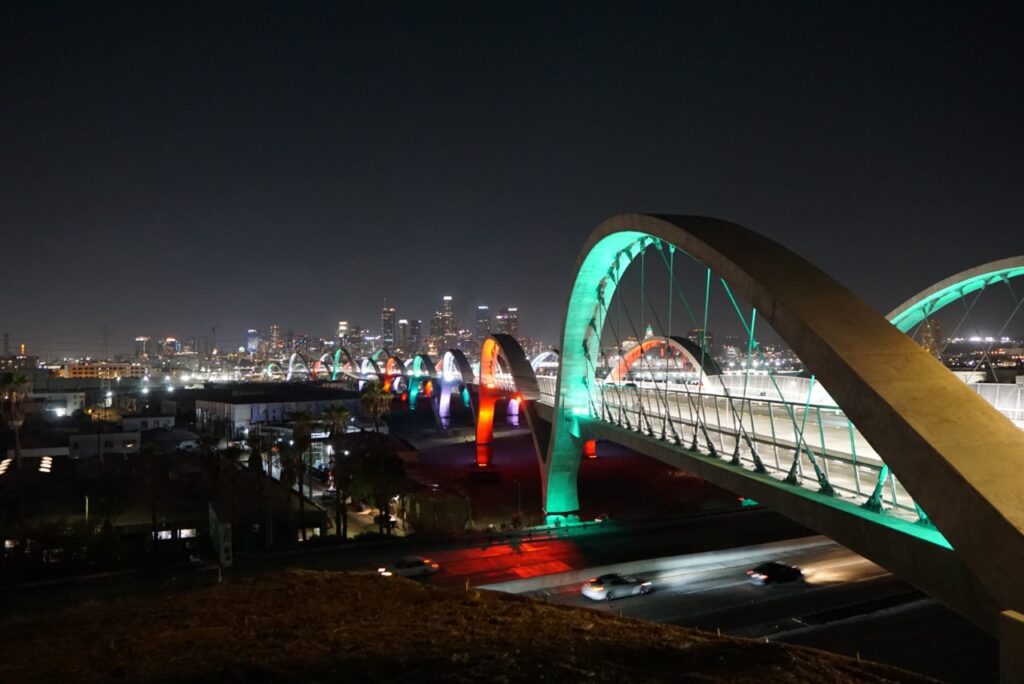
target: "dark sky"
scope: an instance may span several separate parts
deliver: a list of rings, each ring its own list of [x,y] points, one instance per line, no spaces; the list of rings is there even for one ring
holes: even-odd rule
[[[0,328],[39,352],[100,352],[106,325],[112,350],[126,349],[135,334],[202,336],[215,324],[221,343],[241,344],[246,327],[278,323],[287,329],[327,335],[340,319],[376,325],[385,295],[404,317],[429,318],[443,294],[454,294],[463,320],[477,303],[520,305],[524,332],[554,342],[577,250],[595,224],[621,210],[703,214],[734,220],[783,242],[829,271],[883,312],[948,273],[1024,250],[1024,82],[1024,21],[1011,4],[890,2],[822,3],[489,2],[319,3],[45,3],[5,2],[0,10]]]

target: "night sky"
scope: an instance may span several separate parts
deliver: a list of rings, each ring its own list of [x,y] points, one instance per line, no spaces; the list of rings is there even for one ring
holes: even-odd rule
[[[341,319],[377,327],[384,296],[397,307],[399,317],[429,319],[444,294],[453,294],[463,322],[477,304],[520,306],[523,332],[555,343],[577,249],[597,222],[621,211],[704,214],[736,221],[786,244],[830,272],[883,312],[941,277],[985,261],[1024,252],[1024,20],[1010,4],[839,3],[445,3],[73,3],[5,2],[0,9],[0,330],[37,353],[101,353],[105,326],[112,351],[126,351],[137,334],[205,337],[216,324],[220,346],[242,344],[246,328],[278,323],[287,329],[326,336]]]

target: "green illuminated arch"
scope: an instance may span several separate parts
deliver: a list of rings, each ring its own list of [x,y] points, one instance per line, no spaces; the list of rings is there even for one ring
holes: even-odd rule
[[[595,420],[596,372],[606,308],[626,268],[648,245],[681,249],[727,282],[734,293],[748,302],[806,364],[920,505],[928,512],[941,534],[924,526],[903,526],[898,531],[948,551],[949,542],[998,605],[1024,608],[1024,593],[1004,570],[1024,555],[1024,507],[1017,483],[1024,468],[1024,434],[898,329],[830,276],[779,244],[735,224],[710,218],[624,214],[604,222],[590,234],[577,260],[566,309],[547,463],[543,469],[544,503],[549,517],[571,515],[579,510],[576,478],[589,422]],[[850,513],[851,522],[840,523],[848,538],[861,538],[880,526],[897,529],[881,517],[818,497],[816,504]],[[901,557],[898,548],[882,552],[895,566],[912,567],[914,561]],[[758,475],[733,469],[728,477],[757,480]],[[760,483],[796,494],[779,480]],[[813,499],[814,495],[803,492],[796,498]],[[970,284],[975,290],[990,280]]]
[[[887,315],[887,319],[902,332],[909,332],[915,326],[947,305],[984,288],[1024,275],[1024,255],[990,262],[961,272],[943,280],[906,301]]]

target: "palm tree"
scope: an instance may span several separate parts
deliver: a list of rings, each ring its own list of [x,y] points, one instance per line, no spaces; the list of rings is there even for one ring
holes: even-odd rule
[[[20,429],[25,419],[23,400],[28,384],[28,378],[21,372],[5,372],[0,377],[0,408],[7,428],[14,433],[15,468],[20,470],[21,460]]]
[[[351,417],[351,413],[342,405],[333,404],[321,412],[321,420],[329,426],[331,435],[333,438],[335,433],[344,434],[348,422]]]
[[[364,411],[366,413],[372,417],[374,421],[375,431],[379,433],[381,418],[389,413],[391,401],[391,394],[385,391],[379,382],[368,382],[365,386],[360,400]]]
[[[291,418],[293,422],[293,442],[298,458],[297,476],[299,487],[299,499],[300,535],[302,541],[306,541],[306,526],[304,516],[305,504],[304,485],[307,467],[306,461],[307,451],[311,448],[312,417],[308,411],[300,410],[292,413]]]
[[[343,406],[337,405],[331,405],[321,413],[321,419],[330,426],[330,436],[333,454],[332,459],[332,476],[334,481],[335,495],[335,531],[339,539],[347,539],[348,518],[346,501],[351,479],[348,459],[343,458],[345,428],[352,414]]]

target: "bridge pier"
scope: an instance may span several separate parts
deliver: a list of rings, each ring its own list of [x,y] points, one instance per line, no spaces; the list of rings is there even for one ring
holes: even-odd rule
[[[1013,610],[1006,610],[1001,613],[999,623],[999,643],[1000,659],[999,663],[1000,679],[1001,684],[1018,684],[1024,681],[1024,614]]]
[[[488,467],[492,464],[493,449],[493,445],[489,443],[485,444],[476,443],[476,466],[480,468]]]

